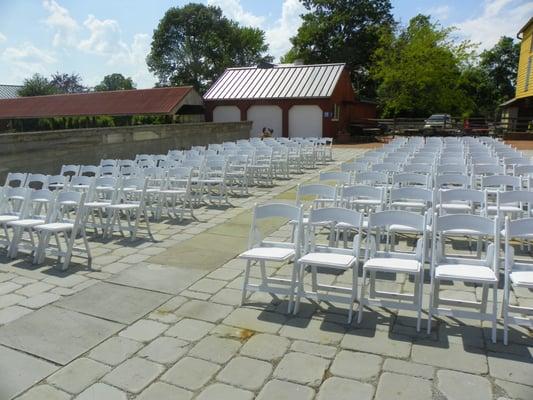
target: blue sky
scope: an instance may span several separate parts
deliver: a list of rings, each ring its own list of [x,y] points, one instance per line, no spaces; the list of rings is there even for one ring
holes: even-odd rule
[[[48,75],[56,71],[80,73],[85,84],[92,86],[100,82],[104,75],[115,72],[120,72],[133,78],[139,88],[151,87],[156,79],[148,72],[144,59],[149,50],[152,33],[158,22],[168,8],[182,5],[189,2],[182,0],[0,0],[0,83],[20,84],[25,78],[37,72]],[[418,13],[430,14],[444,25],[457,26],[457,37],[471,40],[480,44],[480,49],[492,46],[501,35],[515,36],[517,32],[533,13],[533,0],[393,0],[393,12],[396,19],[404,23]],[[300,23],[300,15],[304,10],[298,0],[196,0],[220,6],[226,15],[242,24],[260,27],[265,31],[271,54],[279,58],[290,48],[289,38],[294,35]]]

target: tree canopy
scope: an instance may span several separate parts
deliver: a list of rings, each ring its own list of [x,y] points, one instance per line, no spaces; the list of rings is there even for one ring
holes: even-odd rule
[[[50,80],[44,76],[40,74],[36,73],[31,77],[24,80],[22,87],[18,92],[19,95],[23,97],[32,96],[36,96],[56,94],[57,90],[55,86],[51,84]]]
[[[262,61],[272,61],[271,57],[266,54],[268,46],[265,42],[264,32],[259,29],[241,26],[235,22],[223,16],[221,9],[217,7],[191,3],[181,7],[173,7],[167,11],[154,32],[150,52],[147,58],[148,69],[158,77],[158,86],[177,85],[192,85],[199,91],[203,93],[215,79],[219,77],[226,68],[236,66],[247,66],[254,65]]]
[[[55,72],[57,73],[51,75],[50,84],[56,88],[56,92],[65,94],[72,93],[77,93],[84,92],[88,90],[88,88],[82,84],[82,79],[79,74],[73,73],[71,74]]]
[[[282,58],[282,62],[292,62],[296,59],[301,59],[306,63],[320,63],[345,62],[349,68],[353,84],[360,94],[369,97],[375,97],[375,86],[373,78],[369,73],[371,65],[371,56],[378,45],[381,31],[390,31],[395,24],[391,11],[392,7],[390,0],[300,0],[309,12],[301,16],[303,21],[296,35],[291,39],[292,49]]]
[[[383,32],[380,41],[380,45],[373,56],[374,63],[371,71],[379,83],[377,92],[384,116],[403,116],[424,117],[434,113],[447,113],[458,114],[471,112],[474,107],[472,99],[467,96],[461,80],[462,70],[472,58],[472,45],[468,42],[457,43],[451,37],[452,30],[431,21],[429,16],[418,15],[411,19],[408,26],[399,30],[397,34],[393,32]]]
[[[126,78],[125,76],[119,73],[112,73],[114,74],[107,75],[103,78],[102,82],[94,87],[94,91],[103,91],[126,90],[130,90],[135,89],[135,85],[131,77]]]

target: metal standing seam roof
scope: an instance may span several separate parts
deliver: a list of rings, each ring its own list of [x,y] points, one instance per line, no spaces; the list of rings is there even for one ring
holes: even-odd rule
[[[326,98],[331,96],[346,64],[338,64],[296,65],[276,65],[271,68],[250,67],[242,68],[228,68],[207,92],[204,96],[204,100],[234,100],[292,98]]]
[[[158,115],[174,113],[179,105],[191,94],[196,93],[190,85],[186,87],[175,87],[97,92],[13,98],[0,100],[0,119],[17,118],[38,118],[76,116],[89,116],[110,115],[114,116],[127,115]],[[197,99],[200,105],[202,100],[197,94],[191,98],[193,102]]]
[[[15,85],[10,85],[0,84],[0,99],[6,99],[19,97],[18,92],[22,87],[23,86]]]

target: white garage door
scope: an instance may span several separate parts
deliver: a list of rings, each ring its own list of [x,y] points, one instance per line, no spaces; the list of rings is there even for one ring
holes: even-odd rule
[[[216,106],[213,111],[213,122],[236,122],[241,120],[240,115],[240,109],[235,106]]]
[[[247,114],[247,120],[253,122],[251,134],[251,137],[260,137],[264,126],[273,130],[273,137],[278,137],[282,136],[282,109],[277,106],[256,105],[249,108]]]
[[[322,137],[322,111],[320,107],[316,106],[302,105],[294,106],[289,110],[289,137]]]

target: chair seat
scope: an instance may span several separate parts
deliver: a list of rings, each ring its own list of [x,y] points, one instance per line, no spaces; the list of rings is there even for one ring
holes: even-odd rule
[[[139,208],[140,205],[135,203],[124,203],[120,204],[112,204],[107,206],[108,209],[129,210]]]
[[[472,207],[468,204],[464,203],[443,203],[436,206],[445,210],[460,211],[470,211]]]
[[[41,231],[56,232],[60,232],[73,229],[74,224],[72,223],[61,223],[57,222],[59,223],[53,223],[38,225],[34,228],[37,230]]]
[[[381,200],[375,199],[358,199],[351,201],[352,204],[365,205],[379,205],[381,204]]]
[[[5,223],[17,220],[20,219],[16,216],[12,215],[0,215],[0,223]]]
[[[290,259],[295,256],[295,251],[289,248],[267,247],[258,247],[246,251],[240,254],[238,258],[249,259],[254,259],[276,261],[285,261]]]
[[[11,226],[22,227],[30,227],[39,225],[45,223],[45,220],[41,219],[24,219],[22,220],[18,220],[7,223]]]
[[[388,258],[372,258],[365,262],[362,269],[369,269],[385,271],[396,272],[400,272],[415,273],[421,270],[421,263],[416,260],[397,258],[392,257]]]
[[[109,206],[111,203],[111,201],[107,202],[100,202],[97,201],[93,202],[88,202],[84,204],[86,206],[84,207],[93,208],[101,208]]]
[[[484,266],[479,266],[464,264],[441,264],[436,267],[435,272],[435,277],[439,279],[450,280],[470,281],[489,282],[497,282],[497,278],[494,272],[490,267]]]
[[[349,255],[330,253],[323,253],[317,252],[315,253],[309,253],[302,257],[298,260],[300,263],[310,265],[324,267],[328,267],[341,268],[345,269],[349,268],[353,265],[356,260],[355,256]]]
[[[502,205],[504,206],[500,206],[499,209],[501,212],[521,212],[522,210],[521,208],[517,206],[513,206],[507,205],[508,206]],[[496,206],[490,205],[492,206],[488,206],[487,209],[490,212],[496,212],[498,209],[498,207]]]
[[[425,208],[426,206],[426,204],[422,202],[412,201],[393,201],[391,205],[395,207],[415,208]]]
[[[186,192],[186,190],[184,189],[165,189],[160,191],[161,194],[168,194],[172,195],[177,194],[185,194]]]
[[[389,231],[392,232],[411,232],[415,233],[420,231],[412,227],[404,225],[398,224],[393,224],[389,226]],[[426,230],[430,232],[431,230],[431,226],[427,224],[426,229]]]
[[[518,272],[513,272],[509,275],[512,282],[515,286],[521,286],[531,288],[533,288],[533,271],[516,271]]]
[[[477,236],[482,235],[479,231],[471,229],[449,229],[451,230],[447,230],[444,232],[446,235],[453,236],[455,235],[460,236]]]

